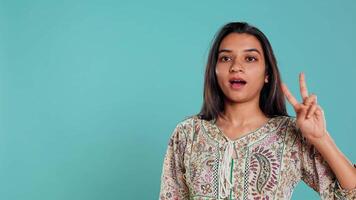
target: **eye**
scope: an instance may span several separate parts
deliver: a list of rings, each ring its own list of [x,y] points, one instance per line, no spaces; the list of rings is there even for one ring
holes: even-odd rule
[[[247,56],[246,59],[246,61],[251,62],[253,61],[257,61],[257,58],[253,56]]]
[[[220,59],[220,61],[225,62],[227,62],[231,60],[231,58],[227,56],[221,56]]]

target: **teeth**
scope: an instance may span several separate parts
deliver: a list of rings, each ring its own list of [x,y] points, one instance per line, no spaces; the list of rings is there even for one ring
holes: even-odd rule
[[[242,80],[233,80],[230,82],[235,83],[246,83],[246,81]]]

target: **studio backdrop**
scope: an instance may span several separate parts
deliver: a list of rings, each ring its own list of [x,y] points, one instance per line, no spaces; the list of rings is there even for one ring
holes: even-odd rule
[[[233,21],[245,21],[261,29],[268,37],[275,53],[283,80],[300,100],[299,92],[298,73],[304,71],[309,90],[318,96],[318,103],[324,108],[328,129],[339,148],[352,162],[356,162],[356,92],[356,38],[356,3],[350,0],[336,1],[247,1],[237,0],[215,1],[158,1],[112,0],[98,1],[71,0],[59,1],[37,0],[0,0],[0,200],[81,200],[158,199],[163,159],[169,139],[176,124],[188,116],[198,113],[202,104],[204,70],[208,52],[214,35],[223,24]],[[301,181],[295,189],[292,199],[319,199],[319,195]],[[295,116],[294,109],[288,104],[289,114]]]

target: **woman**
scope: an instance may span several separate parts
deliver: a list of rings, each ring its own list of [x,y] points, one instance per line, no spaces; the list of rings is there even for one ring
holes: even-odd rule
[[[272,48],[267,38],[259,29],[243,22],[235,22],[224,25],[216,36],[210,51],[205,74],[203,106],[199,114],[186,118],[177,125],[170,139],[163,165],[161,181],[160,199],[290,199],[294,188],[301,179],[320,194],[321,199],[356,199],[356,169],[338,149],[327,130],[323,110],[317,103],[317,98],[315,94],[309,94],[306,86],[304,74],[299,74],[300,91],[304,102],[298,102],[282,82]],[[286,110],[284,95],[292,105],[296,113],[296,117],[289,116]]]

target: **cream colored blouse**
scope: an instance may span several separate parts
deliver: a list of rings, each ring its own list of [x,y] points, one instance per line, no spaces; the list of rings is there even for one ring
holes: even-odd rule
[[[196,116],[191,116],[178,123],[171,136],[164,160],[161,178],[160,199],[165,200],[171,199],[178,200],[182,199],[205,200],[225,199],[244,200],[291,199],[293,190],[301,179],[319,194],[322,199],[356,199],[356,189],[348,190],[342,188],[328,165],[321,155],[302,135],[300,130],[296,128],[296,118],[289,116],[279,116],[272,118],[260,128],[233,141],[226,137],[217,126],[214,119],[209,121],[200,119]]]

